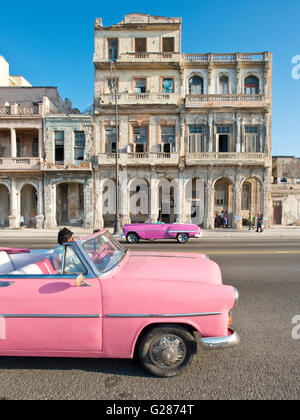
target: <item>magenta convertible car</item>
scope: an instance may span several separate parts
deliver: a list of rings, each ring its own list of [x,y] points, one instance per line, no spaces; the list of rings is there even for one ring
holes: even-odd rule
[[[177,375],[186,368],[197,352],[197,341],[204,350],[226,348],[239,343],[239,337],[231,328],[231,311],[238,299],[238,293],[234,287],[222,284],[222,278],[219,266],[204,255],[187,253],[139,252],[125,249],[105,230],[96,234],[64,244],[61,267],[57,265],[57,259],[52,250],[29,250],[0,248],[0,356],[107,358],[138,358],[145,369],[154,375],[165,377]]]
[[[120,236],[120,239],[126,238],[127,242],[132,244],[136,243],[141,239],[145,240],[166,239],[177,239],[178,242],[182,244],[187,242],[191,238],[198,238],[202,236],[200,229],[197,225],[191,224],[181,224],[155,223],[147,222],[144,223],[127,224],[123,226],[123,232]]]

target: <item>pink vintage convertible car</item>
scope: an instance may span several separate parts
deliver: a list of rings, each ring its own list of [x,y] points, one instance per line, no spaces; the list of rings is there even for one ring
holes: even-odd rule
[[[133,358],[136,354],[145,368],[154,375],[168,377],[180,373],[191,361],[197,349],[197,338],[204,349],[224,348],[238,343],[239,336],[229,328],[230,312],[239,297],[235,288],[223,285],[219,266],[204,256],[186,253],[134,252],[124,249],[106,230],[96,234],[65,244],[61,267],[53,258],[53,250],[36,250],[35,251],[0,248],[0,356],[74,357],[93,358]]]
[[[197,225],[191,224],[181,224],[155,223],[148,222],[144,223],[127,224],[123,226],[122,233],[120,236],[121,239],[125,237],[128,243],[132,244],[136,243],[141,239],[145,240],[164,239],[176,239],[180,243],[185,243],[191,238],[198,238],[202,236],[200,229]]]

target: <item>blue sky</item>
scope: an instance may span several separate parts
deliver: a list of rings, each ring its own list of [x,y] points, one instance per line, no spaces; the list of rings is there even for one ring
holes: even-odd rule
[[[254,52],[269,51],[273,52],[273,155],[294,155],[300,157],[300,131],[297,124],[300,119],[300,67],[295,72],[299,79],[292,78],[292,58],[298,55],[300,64],[300,0],[234,0],[162,1],[152,0],[148,2],[135,1],[127,2],[117,0],[113,2],[105,2],[90,0],[83,2],[55,0],[48,2],[16,0],[12,3],[2,4],[0,14],[0,52],[10,63],[10,73],[14,75],[22,75],[36,86],[57,86],[62,97],[68,97],[82,112],[93,102],[93,88],[94,72],[92,60],[94,45],[94,19],[102,16],[104,27],[121,21],[125,14],[137,12],[165,16],[179,16],[183,17],[182,51],[186,53],[229,52]]]

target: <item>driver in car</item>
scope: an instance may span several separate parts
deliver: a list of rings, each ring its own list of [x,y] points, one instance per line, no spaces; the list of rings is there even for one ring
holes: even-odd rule
[[[64,228],[58,232],[58,246],[54,249],[52,257],[52,263],[57,273],[62,273],[62,267],[64,252],[64,244],[74,241],[74,235],[72,231],[67,228]],[[78,263],[78,258],[75,253],[74,256],[70,256],[66,258],[64,270],[66,272],[72,272]]]

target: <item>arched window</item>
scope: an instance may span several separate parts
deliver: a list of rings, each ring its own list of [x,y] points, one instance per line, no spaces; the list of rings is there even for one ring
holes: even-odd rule
[[[228,76],[222,75],[219,77],[220,93],[221,94],[229,94],[229,80]]]
[[[204,92],[204,83],[203,79],[199,76],[195,75],[189,79],[189,94],[194,95],[202,95]]]
[[[259,79],[256,77],[252,75],[245,78],[244,89],[245,87],[245,94],[259,94],[260,89],[259,84]]]

